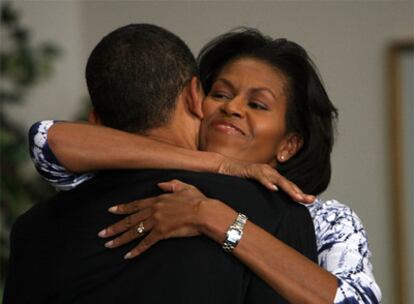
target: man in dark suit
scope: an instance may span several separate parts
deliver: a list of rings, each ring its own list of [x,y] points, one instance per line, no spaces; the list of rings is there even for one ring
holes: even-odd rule
[[[206,237],[163,240],[136,259],[126,260],[122,258],[136,243],[110,250],[104,247],[104,240],[97,237],[97,232],[121,218],[106,211],[113,204],[162,194],[156,186],[158,182],[178,179],[193,184],[209,197],[220,199],[236,210],[247,215],[251,220],[312,259],[316,258],[312,223],[306,209],[291,202],[281,194],[272,193],[254,182],[226,176],[171,170],[103,171],[92,179],[73,190],[59,194],[47,202],[38,204],[16,221],[11,236],[11,258],[4,298],[5,303],[128,303],[132,302],[151,303],[284,303],[283,299],[231,255],[224,253],[220,246]],[[143,24],[123,27],[107,35],[94,49],[88,61],[86,72],[88,88],[95,108],[90,120],[115,128],[147,135],[155,139],[188,149],[196,149],[201,113],[202,92],[196,78],[197,72],[196,62],[188,48],[178,37],[159,27]]]

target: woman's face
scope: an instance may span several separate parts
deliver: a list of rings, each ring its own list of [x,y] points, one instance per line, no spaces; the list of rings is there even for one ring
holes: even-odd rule
[[[241,160],[259,163],[268,163],[273,164],[286,136],[285,119],[287,101],[284,91],[286,79],[282,74],[263,61],[250,58],[242,58],[231,62],[224,67],[213,84],[211,90],[206,97],[203,104],[204,119],[201,128],[200,148],[206,151],[215,152]]]

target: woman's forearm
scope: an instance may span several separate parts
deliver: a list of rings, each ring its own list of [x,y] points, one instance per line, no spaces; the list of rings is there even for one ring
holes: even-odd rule
[[[70,171],[75,172],[82,172],[103,169],[126,169],[137,168],[146,169],[151,168],[174,169],[180,169],[204,172],[217,172],[223,158],[220,154],[207,152],[195,151],[177,147],[141,136],[105,127],[82,123],[59,122],[54,124],[48,131],[48,144],[52,151],[63,166]]]
[[[332,303],[337,289],[337,278],[270,234],[253,223],[249,221],[245,224],[243,236],[240,242],[233,252],[236,257],[281,295],[291,303]],[[205,234],[222,245],[227,229],[236,217],[237,213],[232,209],[217,200],[213,204],[204,204],[200,209],[200,230]]]
[[[48,120],[41,133],[37,127],[38,123],[32,126],[30,135],[33,143],[37,137],[41,139],[40,149],[49,156],[49,148],[56,159],[52,156],[48,161],[62,169],[70,172],[69,179],[74,176],[70,173],[81,173],[91,171],[107,169],[179,169],[191,171],[227,174],[244,178],[252,178],[257,180],[271,191],[275,191],[275,185],[277,185],[296,201],[307,203],[313,202],[314,197],[310,195],[304,195],[298,187],[279,174],[275,169],[266,164],[254,164],[230,158],[217,153],[194,150],[182,148],[141,135],[126,132],[106,127],[83,123],[62,122],[54,123]],[[35,163],[45,162],[44,158],[33,159]],[[35,155],[39,148],[32,146],[31,150]],[[42,170],[44,166],[36,165]],[[49,168],[53,171],[56,166]]]

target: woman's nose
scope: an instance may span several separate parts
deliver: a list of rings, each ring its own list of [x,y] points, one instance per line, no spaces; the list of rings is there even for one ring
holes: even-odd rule
[[[228,101],[224,103],[223,104],[221,108],[222,112],[228,116],[235,116],[240,118],[244,116],[244,105],[243,101],[239,98],[235,98],[233,99]]]

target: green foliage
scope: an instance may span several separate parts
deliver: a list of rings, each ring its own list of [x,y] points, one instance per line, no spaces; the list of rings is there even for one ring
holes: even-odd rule
[[[0,287],[4,281],[9,253],[8,240],[11,226],[17,217],[35,202],[50,195],[51,189],[37,179],[28,178],[22,169],[28,160],[28,155],[26,131],[21,130],[19,124],[11,119],[4,111],[4,106],[8,104],[23,104],[30,89],[51,75],[53,64],[60,54],[60,49],[52,43],[47,42],[34,45],[31,39],[31,33],[29,29],[21,25],[19,20],[20,16],[10,2],[1,2],[1,34],[2,42],[0,48],[0,144],[1,157],[0,222]]]

